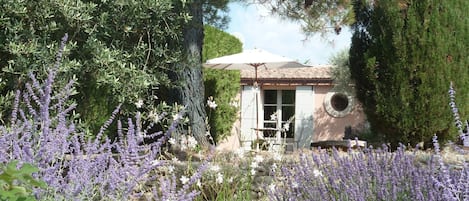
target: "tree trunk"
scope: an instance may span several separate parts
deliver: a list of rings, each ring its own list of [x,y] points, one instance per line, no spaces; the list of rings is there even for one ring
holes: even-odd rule
[[[206,115],[204,107],[204,90],[201,59],[203,39],[203,21],[202,4],[201,0],[194,0],[189,6],[190,14],[192,18],[190,22],[186,26],[183,33],[184,37],[183,45],[184,49],[184,59],[181,65],[182,69],[177,71],[177,79],[183,80],[182,84],[176,89],[177,97],[182,104],[186,106],[186,113],[189,118],[188,131],[195,137],[201,147],[207,148],[210,145],[208,136],[206,136],[206,132],[207,128],[205,123]]]

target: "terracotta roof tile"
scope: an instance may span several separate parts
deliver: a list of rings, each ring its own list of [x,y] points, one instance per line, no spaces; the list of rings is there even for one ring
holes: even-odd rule
[[[266,69],[262,67],[259,67],[258,72],[258,79],[270,79],[268,80],[277,79],[313,79],[311,80],[318,79],[331,79],[331,65],[324,65],[322,66],[313,66],[294,68],[284,68]],[[253,69],[245,70],[246,69],[241,70],[241,79],[255,79],[255,71],[253,67]]]

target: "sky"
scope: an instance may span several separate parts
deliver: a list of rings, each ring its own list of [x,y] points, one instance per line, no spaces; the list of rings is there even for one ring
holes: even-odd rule
[[[252,5],[248,6],[237,3],[229,3],[230,10],[229,15],[231,19],[226,32],[238,37],[243,44],[243,49],[255,49],[253,48],[263,49],[272,53],[290,58],[301,63],[307,63],[313,65],[318,65],[329,64],[330,58],[339,52],[350,47],[350,43],[351,33],[348,31],[344,31],[339,35],[332,34],[328,35],[327,40],[317,34],[305,41],[306,36],[302,32],[300,24],[282,20],[280,18],[269,15],[268,11],[260,6]]]

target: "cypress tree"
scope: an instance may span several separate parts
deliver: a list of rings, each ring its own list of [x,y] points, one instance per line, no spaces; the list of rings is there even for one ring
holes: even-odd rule
[[[203,74],[205,90],[205,100],[209,100],[207,99],[212,96],[218,105],[216,109],[206,107],[206,109],[210,132],[215,142],[217,143],[229,136],[233,125],[236,121],[238,108],[232,104],[240,90],[240,70],[227,70],[204,68],[203,70]],[[204,41],[202,59],[204,63],[209,59],[242,52],[242,44],[240,40],[234,36],[226,32],[211,26],[206,25],[204,28]]]
[[[457,133],[455,129],[449,104],[448,92],[450,81],[454,83],[457,92],[456,100],[459,104],[460,114],[465,120],[469,114],[469,105],[462,105],[469,102],[469,57],[467,45],[469,41],[468,17],[464,14],[469,8],[469,3],[465,0],[444,1],[440,0],[377,0],[372,2],[364,0],[354,0],[354,9],[356,20],[353,26],[354,31],[350,53],[351,75],[356,82],[357,96],[363,105],[372,129],[377,135],[381,135],[382,139],[395,145],[399,142],[415,144],[422,141],[429,142],[434,134],[438,135],[440,140],[449,139],[454,139]]]

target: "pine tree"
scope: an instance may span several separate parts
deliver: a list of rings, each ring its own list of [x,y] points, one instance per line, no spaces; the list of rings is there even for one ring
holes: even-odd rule
[[[448,104],[449,98],[447,94],[450,82],[454,82],[458,94],[456,100],[459,104],[462,117],[467,117],[469,113],[469,105],[462,105],[469,102],[469,73],[468,58],[469,21],[468,16],[464,14],[469,8],[469,2],[465,0],[444,1],[440,0],[377,0],[372,2],[364,0],[354,0],[354,10],[356,21],[353,26],[354,32],[350,54],[351,74],[356,84],[357,96],[362,103],[373,131],[378,135],[382,135],[385,141],[395,145],[399,142],[415,144],[422,141],[431,141],[431,137],[437,133],[440,140],[451,139],[457,133],[454,128],[451,111]]]

